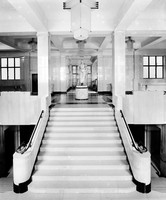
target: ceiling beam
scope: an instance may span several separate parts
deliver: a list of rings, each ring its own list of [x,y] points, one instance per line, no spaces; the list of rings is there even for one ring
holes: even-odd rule
[[[152,37],[150,38],[149,38],[141,43],[141,48],[147,48],[147,47],[155,45],[163,41],[164,40],[166,40],[166,37]]]
[[[34,29],[38,32],[43,32],[48,31],[48,24],[47,19],[44,13],[40,8],[36,1],[28,0],[7,0],[16,10],[19,14],[21,14]]]
[[[102,51],[107,47],[108,43],[110,43],[112,39],[111,34],[110,34],[106,36],[100,46],[98,50],[98,51]]]
[[[24,37],[28,38],[27,37],[31,38],[36,36],[36,32],[2,32],[1,31],[0,36],[10,36],[14,37],[12,36],[20,38],[26,38]]]
[[[61,52],[63,52],[64,48],[63,50],[63,43],[64,37],[57,36],[55,37],[51,37],[51,40],[53,44],[55,47],[56,48]]]
[[[115,30],[126,30],[132,23],[147,7],[152,1],[153,0],[126,0],[128,1],[124,1],[124,3],[118,13],[117,16],[115,23]]]
[[[0,42],[13,48],[17,50],[25,52],[25,51],[29,51],[29,49],[21,47],[20,48],[16,42],[15,44],[15,40],[13,38],[9,37],[2,36],[1,38],[0,36]]]
[[[166,33],[166,31],[164,30],[128,30],[126,31],[126,35],[127,35],[135,37],[165,37]]]

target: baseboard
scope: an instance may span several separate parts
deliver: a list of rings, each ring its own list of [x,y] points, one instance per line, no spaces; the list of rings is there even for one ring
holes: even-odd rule
[[[101,95],[112,95],[112,92],[110,91],[98,91],[98,94]]]
[[[51,95],[52,96],[59,94],[67,94],[67,92],[55,91],[57,92],[52,92]]]

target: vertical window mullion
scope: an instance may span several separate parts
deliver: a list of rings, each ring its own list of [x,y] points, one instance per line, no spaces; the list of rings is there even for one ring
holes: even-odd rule
[[[157,78],[157,65],[158,67],[157,62],[157,56],[155,56],[155,78]]]
[[[148,56],[148,80],[150,77],[150,56]]]
[[[14,81],[16,79],[15,76],[15,57],[14,60]]]
[[[165,56],[163,56],[162,59],[162,78],[164,78],[164,73],[165,61],[164,63],[165,59],[164,60]]]
[[[8,69],[9,71],[8,64],[8,57],[7,59],[7,80],[9,80],[9,74]]]

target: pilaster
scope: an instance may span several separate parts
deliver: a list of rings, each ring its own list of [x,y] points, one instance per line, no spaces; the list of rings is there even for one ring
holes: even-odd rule
[[[50,105],[51,97],[50,76],[50,71],[49,66],[50,68],[50,61],[49,63],[50,57],[50,37],[48,32],[41,32],[37,34],[37,45],[38,49],[37,53],[38,61],[38,94],[41,99],[42,110],[43,109],[44,109]]]
[[[113,66],[113,103],[116,107],[118,109],[122,109],[122,101],[125,94],[125,84],[126,72],[125,65],[126,61],[125,56],[125,32],[123,31],[115,31],[113,35],[113,44],[112,51],[113,60],[112,58]]]

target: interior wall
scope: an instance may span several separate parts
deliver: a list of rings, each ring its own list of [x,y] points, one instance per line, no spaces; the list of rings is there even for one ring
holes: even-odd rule
[[[51,72],[51,84],[52,92],[59,92],[61,91],[60,76],[60,64],[61,66],[60,54],[58,53],[51,53],[51,57],[50,61],[51,69],[50,68]]]
[[[70,81],[69,79],[70,73],[68,65],[68,60],[65,54],[61,54],[56,52],[51,52],[50,67],[51,73],[51,84],[52,92],[66,92],[70,86]]]
[[[110,91],[110,83],[112,86],[113,80],[113,74],[112,61],[112,57],[109,55],[99,55],[98,58],[98,92],[103,92],[107,91],[106,92]]]

